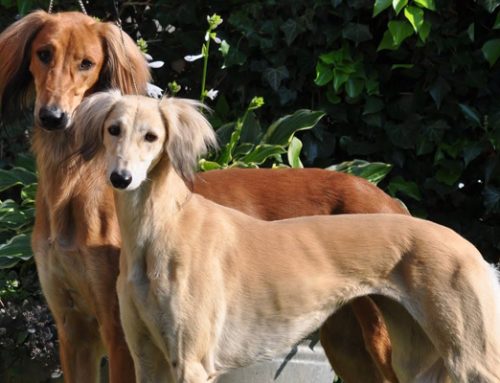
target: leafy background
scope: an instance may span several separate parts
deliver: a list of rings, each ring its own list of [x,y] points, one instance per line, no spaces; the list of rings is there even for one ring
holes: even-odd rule
[[[412,213],[452,227],[476,245],[489,262],[498,262],[500,258],[500,183],[498,147],[500,143],[500,19],[497,1],[430,0],[317,0],[209,1],[148,0],[136,2],[119,1],[120,16],[125,30],[136,39],[142,38],[141,45],[156,60],[164,60],[165,66],[153,70],[155,83],[169,92],[184,97],[200,98],[203,89],[217,89],[218,96],[213,100],[203,94],[205,101],[213,110],[210,118],[220,138],[223,149],[200,162],[203,169],[237,166],[304,166],[329,167],[369,177],[389,193],[403,200]],[[33,200],[36,183],[33,163],[29,153],[30,122],[28,114],[16,124],[3,127],[0,143],[0,286],[0,381],[33,381],[33,373],[26,366],[27,359],[38,369],[39,382],[57,375],[54,331],[39,291],[29,249],[29,235],[33,217]],[[0,31],[31,9],[47,9],[48,1],[22,0],[0,0]],[[105,20],[116,19],[112,2],[85,4],[90,14]],[[55,3],[56,10],[78,9],[78,2],[64,0]],[[224,22],[208,27],[207,15],[219,14]],[[199,61],[187,61],[186,56],[204,55]]]

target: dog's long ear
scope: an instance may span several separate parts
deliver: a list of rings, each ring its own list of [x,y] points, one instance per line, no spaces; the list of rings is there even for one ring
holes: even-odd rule
[[[102,148],[103,130],[103,125],[107,117],[115,104],[121,97],[121,92],[117,90],[113,90],[108,92],[99,92],[85,98],[75,111],[73,118],[73,123],[74,135],[77,147],[79,147],[78,152],[85,160],[89,160],[95,156]]]
[[[165,122],[167,131],[166,146],[165,150],[174,168],[180,176],[187,180],[191,180],[199,157],[204,154],[211,148],[217,148],[217,139],[214,131],[209,123],[200,111],[202,104],[197,101],[177,98],[163,98],[160,103],[160,109]]]
[[[102,37],[105,48],[106,56],[99,83],[103,90],[110,88],[114,89],[118,89],[124,94],[146,94],[147,84],[151,77],[147,61],[141,51],[130,37],[113,23],[107,22],[95,24]]]
[[[45,24],[48,19],[52,16],[43,11],[36,11],[24,17],[10,26],[0,34],[0,116],[8,120],[18,117],[19,112],[25,110],[30,106],[32,102],[31,98],[34,96],[32,75],[29,71],[31,48],[32,41]]]

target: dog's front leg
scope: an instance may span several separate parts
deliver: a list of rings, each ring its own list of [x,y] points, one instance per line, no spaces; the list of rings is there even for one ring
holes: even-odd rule
[[[120,316],[126,341],[134,363],[136,383],[153,383],[162,382],[172,383],[176,382],[172,369],[168,360],[163,351],[158,348],[153,342],[151,334],[146,327],[136,306],[130,293],[127,289],[126,277],[123,277],[121,273],[117,282],[117,290],[119,299],[120,311]]]

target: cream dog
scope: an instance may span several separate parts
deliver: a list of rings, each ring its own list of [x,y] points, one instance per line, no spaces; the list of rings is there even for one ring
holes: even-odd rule
[[[199,105],[193,101],[169,98],[158,101],[137,96],[122,96],[116,92],[96,94],[85,100],[74,117],[82,128],[82,140],[89,143],[82,151],[105,153],[109,180],[116,189],[115,198],[123,244],[117,285],[122,323],[134,360],[138,382],[175,381],[193,383],[212,381],[229,369],[276,356],[317,328],[341,305],[358,296],[377,293],[401,304],[424,330],[417,340],[404,334],[404,323],[398,327],[398,317],[388,318],[391,340],[417,355],[413,366],[395,368],[401,381],[444,382],[500,382],[500,289],[496,274],[471,244],[451,230],[436,224],[407,216],[381,214],[307,217],[273,222],[260,221],[232,209],[223,207],[192,193],[187,186],[198,156],[216,141],[214,132],[198,110]],[[102,130],[102,142],[96,142],[96,129]],[[404,371],[420,371],[409,377]]]

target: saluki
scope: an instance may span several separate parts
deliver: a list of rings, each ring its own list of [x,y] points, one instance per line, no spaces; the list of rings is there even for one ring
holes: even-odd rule
[[[85,97],[99,90],[114,87],[125,93],[144,92],[149,76],[147,64],[133,41],[111,23],[101,22],[76,12],[49,14],[39,10],[21,19],[0,34],[0,100],[2,119],[18,115],[18,111],[30,107],[34,100],[35,127],[32,147],[37,160],[39,181],[36,202],[36,218],[32,243],[42,288],[57,325],[62,368],[67,382],[92,382],[98,380],[99,362],[103,354],[109,355],[110,382],[133,382],[132,361],[125,343],[119,321],[118,304],[114,286],[117,278],[120,241],[111,189],[101,179],[102,164],[87,163],[84,158],[72,155],[80,145],[75,133],[80,127],[71,125],[74,110]],[[216,201],[261,218],[271,220],[301,215],[381,212],[406,213],[402,207],[376,187],[357,177],[315,169],[301,170],[235,170],[207,172],[196,178],[193,184],[194,191]],[[390,346],[385,325],[379,310],[370,298],[361,298],[333,315],[321,329],[321,342],[334,369],[347,382],[396,382],[390,359]],[[392,357],[398,359],[407,355],[396,350]]]
[[[263,221],[217,204],[191,192],[185,180],[190,180],[197,158],[216,142],[215,134],[194,101],[169,98],[160,101],[138,96],[121,96],[119,92],[100,93],[84,101],[76,113],[84,150],[106,161],[106,177],[115,189],[115,201],[122,238],[122,249],[117,287],[122,325],[134,360],[137,382],[177,381],[184,383],[212,382],[227,370],[275,356],[318,328],[343,304],[365,294],[378,294],[401,304],[420,326],[430,342],[410,343],[406,352],[415,354],[413,347],[428,347],[415,363],[429,363],[426,374],[412,377],[410,381],[452,381],[465,383],[500,382],[500,287],[495,270],[485,262],[475,247],[450,229],[428,221],[397,214],[369,214],[304,217],[273,222]],[[396,340],[400,334],[389,332]]]

